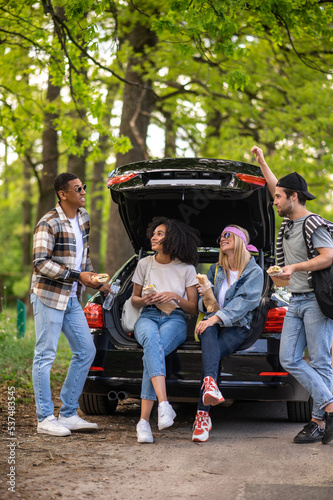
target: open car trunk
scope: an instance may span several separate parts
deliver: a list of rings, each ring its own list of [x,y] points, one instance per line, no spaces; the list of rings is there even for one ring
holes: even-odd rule
[[[103,310],[105,327],[110,340],[114,346],[118,347],[137,348],[138,345],[134,337],[123,331],[120,320],[124,302],[131,296],[133,287],[131,280],[133,274],[137,263],[137,257],[133,258],[124,271],[116,276],[122,281],[122,286],[111,310]],[[245,349],[249,347],[258,339],[262,332],[264,327],[268,307],[271,294],[271,282],[266,272],[264,278],[263,292],[260,304],[255,311],[250,331],[246,340],[240,349]],[[199,349],[201,344],[194,339],[194,331],[197,319],[197,316],[186,315],[188,325],[186,342],[179,348],[194,349]],[[210,264],[217,262],[218,257],[218,253],[212,252],[200,252],[200,262],[197,268],[198,272],[207,272]]]
[[[254,255],[261,268],[266,269],[273,263],[275,228],[275,218],[266,184],[259,167],[245,163],[223,160],[187,158],[137,162],[120,167],[110,174],[108,183],[113,202],[117,203],[122,221],[137,255],[125,265],[114,278],[120,278],[121,288],[111,311],[104,311],[104,320],[108,334],[113,345],[127,347],[137,346],[136,341],[123,332],[120,322],[122,307],[125,301],[132,293],[132,278],[138,259],[144,257],[150,249],[150,243],[146,236],[147,226],[154,216],[162,216],[180,220],[190,225],[199,232],[201,241],[200,262],[196,271],[207,274],[210,264],[217,262],[219,250],[216,240],[226,225],[233,224],[246,228],[250,236],[251,242],[260,251]],[[253,343],[261,334],[265,320],[270,294],[271,283],[266,273],[261,303],[256,312],[248,339],[243,348]],[[200,344],[194,340],[194,330],[197,317],[188,317],[187,349],[198,349]]]

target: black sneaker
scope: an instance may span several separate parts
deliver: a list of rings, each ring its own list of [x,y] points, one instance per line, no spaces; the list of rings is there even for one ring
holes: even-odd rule
[[[325,412],[325,420],[326,422],[325,429],[322,441],[323,444],[327,444],[333,440],[333,412]]]
[[[312,443],[322,441],[322,439],[324,435],[324,429],[321,429],[317,423],[313,421],[310,421],[309,423],[305,425],[303,429],[296,435],[294,439],[294,443],[302,444],[303,443]]]

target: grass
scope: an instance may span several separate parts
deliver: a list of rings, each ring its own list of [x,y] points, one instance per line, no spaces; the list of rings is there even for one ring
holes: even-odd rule
[[[32,372],[32,365],[34,353],[35,340],[34,321],[30,317],[26,319],[26,330],[23,338],[17,338],[17,314],[16,309],[5,309],[0,315],[0,388],[2,392],[11,386],[15,388],[17,403],[27,403],[31,401],[33,397]],[[71,357],[71,352],[66,339],[62,333],[59,340],[57,357],[53,365],[51,373],[51,388],[55,388],[62,384],[67,372]]]

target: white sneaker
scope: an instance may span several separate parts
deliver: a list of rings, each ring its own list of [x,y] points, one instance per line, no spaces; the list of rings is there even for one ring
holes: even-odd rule
[[[91,430],[98,429],[98,424],[96,423],[89,422],[83,419],[77,414],[74,415],[70,417],[65,417],[60,414],[58,420],[59,423],[63,426],[72,431],[81,430],[81,431],[86,430]]]
[[[37,433],[53,435],[54,436],[67,436],[71,434],[71,431],[67,428],[60,424],[58,420],[54,415],[47,416],[44,420],[37,423]]]
[[[158,426],[159,430],[162,430],[169,427],[173,425],[175,417],[176,417],[176,413],[168,401],[162,401],[158,406]]]
[[[209,438],[209,433],[212,428],[212,424],[211,419],[208,412],[201,410],[197,410],[195,421],[193,425],[193,430],[192,441],[197,442],[206,442]]]
[[[140,443],[152,443],[153,441],[153,436],[151,430],[150,424],[145,419],[141,419],[138,423],[136,427],[137,437],[137,441]]]

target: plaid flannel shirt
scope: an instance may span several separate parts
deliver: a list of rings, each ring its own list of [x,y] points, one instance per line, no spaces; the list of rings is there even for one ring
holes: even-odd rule
[[[75,270],[76,260],[76,247],[75,234],[71,224],[58,202],[56,207],[42,217],[35,228],[33,239],[33,272],[30,292],[34,292],[45,305],[60,310],[65,310],[71,293],[73,282],[79,279],[80,271]],[[82,271],[94,271],[89,255],[88,239],[90,226],[88,212],[84,209],[78,209],[78,219],[83,238],[83,248]],[[78,299],[81,300],[84,287],[79,281],[77,292]]]

